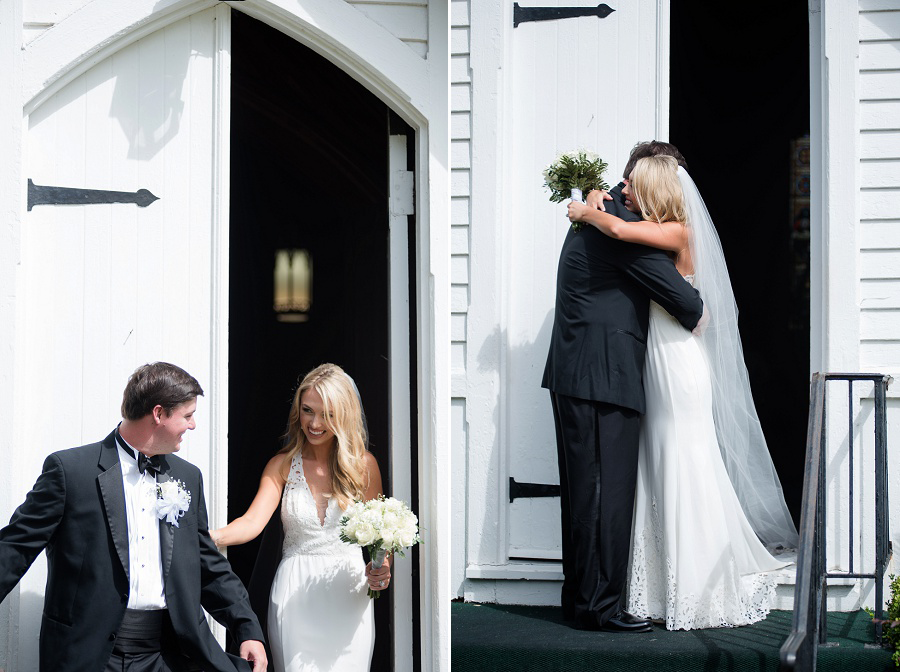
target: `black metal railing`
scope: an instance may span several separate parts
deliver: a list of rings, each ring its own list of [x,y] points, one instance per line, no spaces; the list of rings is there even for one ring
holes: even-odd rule
[[[881,644],[884,576],[890,553],[888,523],[886,390],[891,381],[891,377],[880,374],[830,374],[816,373],[811,378],[810,405],[803,490],[792,631],[780,650],[780,671],[797,670],[803,672],[815,670],[818,646],[827,643],[826,591],[828,578],[872,578],[875,583],[875,642]],[[848,382],[849,558],[848,572],[826,572],[825,498],[826,430],[826,384],[831,381],[844,381]],[[874,382],[875,426],[875,570],[871,573],[856,572],[854,565],[854,498],[853,493],[854,471],[854,382]]]

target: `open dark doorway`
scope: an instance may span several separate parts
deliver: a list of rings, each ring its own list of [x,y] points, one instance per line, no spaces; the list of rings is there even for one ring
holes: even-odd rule
[[[720,234],[738,306],[744,351],[758,413],[793,516],[798,521],[802,485],[809,384],[809,259],[807,210],[805,241],[794,197],[797,170],[792,174],[792,142],[809,135],[809,49],[807,4],[787,3],[776,12],[742,11],[727,3],[698,3],[687,0],[671,0],[671,141],[682,151]]]
[[[389,449],[389,313],[388,140],[392,115],[386,105],[333,64],[277,30],[235,11],[232,15],[232,56],[229,375],[229,520],[241,515],[253,500],[264,465],[280,447],[293,394],[304,374],[322,362],[338,363],[356,380],[365,409],[372,451],[381,466],[385,492],[391,492]],[[376,640],[372,671],[392,670],[391,591],[376,603]],[[248,585],[259,548],[258,540],[229,550],[229,558],[237,574]],[[286,303],[275,294],[278,275],[287,277],[293,297]],[[295,264],[303,262],[304,270],[298,274]]]

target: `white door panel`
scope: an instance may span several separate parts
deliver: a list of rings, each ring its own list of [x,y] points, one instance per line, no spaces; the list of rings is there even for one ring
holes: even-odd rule
[[[606,18],[590,17],[521,24],[513,30],[512,69],[512,103],[507,114],[513,127],[510,193],[504,199],[512,208],[512,230],[507,237],[507,352],[505,376],[506,432],[508,475],[521,483],[558,484],[554,426],[548,392],[540,387],[552,326],[558,254],[569,225],[563,204],[551,204],[543,184],[542,171],[559,153],[580,147],[596,151],[610,166],[605,179],[611,186],[617,183],[631,147],[638,141],[653,139],[664,126],[658,116],[668,108],[658,103],[660,76],[657,70],[657,2],[610,3],[616,11]],[[508,554],[511,558],[558,559],[560,555],[559,498],[519,498],[509,505]]]
[[[207,10],[171,25],[116,52],[54,94],[29,116],[24,174],[36,184],[129,192],[146,188],[160,199],[143,209],[134,204],[37,205],[26,214],[22,230],[22,350],[25,354],[22,426],[40,428],[34,450],[40,453],[102,438],[117,423],[123,386],[136,365],[162,359],[183,366],[208,388],[210,368],[211,249],[214,106],[215,10]],[[204,424],[203,401],[197,429],[185,442],[184,456],[205,469],[209,461],[208,428]],[[53,422],[47,422],[48,388],[54,391]]]

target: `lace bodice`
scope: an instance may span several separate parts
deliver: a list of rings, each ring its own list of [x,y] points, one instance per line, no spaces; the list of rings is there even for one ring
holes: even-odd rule
[[[297,454],[292,458],[290,472],[283,491],[281,515],[284,532],[283,557],[297,555],[323,555],[357,557],[360,553],[359,547],[342,542],[339,537],[339,525],[343,512],[334,496],[329,499],[325,513],[324,524],[320,522],[315,501],[304,474],[301,455]]]

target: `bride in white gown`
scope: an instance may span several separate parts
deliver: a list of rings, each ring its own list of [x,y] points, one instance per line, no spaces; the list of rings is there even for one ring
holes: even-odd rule
[[[737,326],[737,311],[719,239],[692,179],[672,156],[653,156],[638,161],[622,194],[635,203],[646,221],[628,222],[576,202],[569,206],[570,219],[590,223],[609,236],[670,251],[677,269],[700,291],[708,323],[700,337],[687,331],[657,304],[651,302],[649,335],[643,377],[647,411],[642,422],[628,591],[627,610],[638,617],[664,621],[668,630],[745,625],[765,618],[772,604],[776,579],[773,572],[787,565],[766,550],[796,546],[798,540],[753,404]]]
[[[307,374],[296,392],[290,413],[287,446],[266,465],[258,492],[246,514],[210,534],[219,547],[248,542],[260,534],[281,501],[281,515],[284,531],[283,553],[271,589],[268,613],[268,632],[272,663],[277,672],[366,671],[370,666],[375,637],[372,602],[366,589],[385,590],[390,580],[389,563],[376,571],[364,563],[360,548],[340,541],[339,524],[344,509],[355,500],[370,500],[381,494],[381,476],[375,459],[367,450],[362,410],[353,380],[338,366],[325,363]]]

